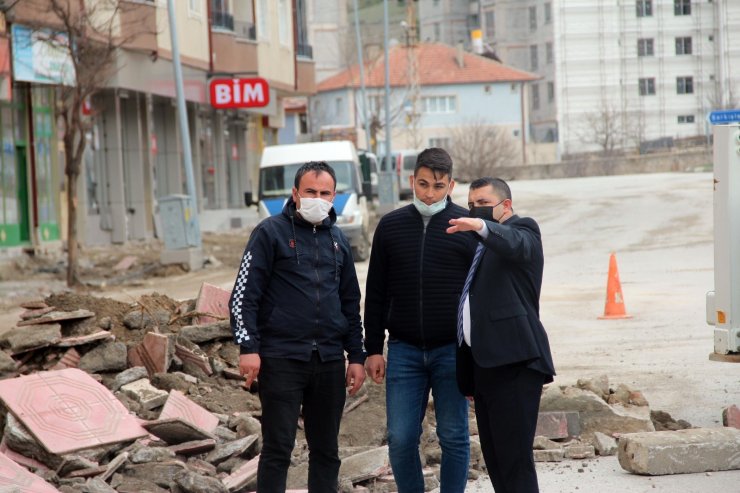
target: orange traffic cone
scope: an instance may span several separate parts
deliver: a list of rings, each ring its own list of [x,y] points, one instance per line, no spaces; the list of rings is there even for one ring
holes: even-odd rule
[[[617,266],[616,258],[613,252],[610,257],[605,308],[603,316],[597,317],[600,319],[612,319],[631,318],[626,312]]]

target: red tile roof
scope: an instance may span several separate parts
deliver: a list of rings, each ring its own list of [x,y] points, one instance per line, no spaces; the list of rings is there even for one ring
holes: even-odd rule
[[[457,63],[458,49],[441,43],[419,43],[418,47],[411,49],[416,51],[419,82],[421,86],[452,84],[503,82],[522,82],[539,79],[539,76],[504,65],[494,60],[468,52],[463,52],[463,67]],[[390,86],[408,86],[408,48],[404,45],[397,45],[389,49],[390,69]],[[317,85],[318,92],[334,90],[351,86],[360,87],[359,69],[357,64],[348,69],[326,79]],[[372,88],[383,87],[385,83],[384,66],[384,54],[375,61],[365,63],[365,85]]]

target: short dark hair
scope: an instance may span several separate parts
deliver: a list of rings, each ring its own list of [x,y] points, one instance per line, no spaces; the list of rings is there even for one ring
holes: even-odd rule
[[[487,186],[491,186],[496,196],[503,200],[507,199],[512,200],[512,196],[510,188],[506,182],[502,179],[493,177],[483,177],[473,180],[469,186],[470,190],[478,189]]]
[[[417,157],[417,158],[414,170],[414,177],[422,166],[431,170],[436,180],[438,172],[442,177],[448,175],[451,180],[453,165],[452,159],[448,153],[443,148],[433,148],[424,149]]]
[[[317,175],[321,172],[326,172],[332,177],[334,184],[334,189],[336,189],[336,174],[332,167],[328,165],[325,161],[312,161],[304,164],[297,170],[294,181],[294,188],[299,189],[300,182],[302,177],[309,172],[314,171]]]

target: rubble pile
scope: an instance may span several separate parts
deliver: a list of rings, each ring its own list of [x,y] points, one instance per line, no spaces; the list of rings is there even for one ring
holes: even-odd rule
[[[238,370],[239,348],[232,342],[228,319],[228,291],[204,283],[196,299],[180,303],[156,292],[129,303],[68,292],[21,305],[26,309],[14,327],[0,328],[0,477],[35,492],[56,491],[71,493],[144,492],[238,492],[254,490],[261,441],[260,424],[261,410],[258,396],[246,388]],[[534,449],[537,461],[581,460],[615,453],[620,433],[688,428],[688,423],[674,421],[667,413],[651,412],[642,394],[621,384],[612,389],[605,375],[570,387],[550,386],[544,390]],[[384,386],[367,382],[356,396],[348,398],[340,431],[341,491],[396,491],[387,451]],[[427,491],[437,488],[442,451],[435,433],[434,407],[431,401],[420,446]],[[308,450],[300,421],[287,484],[290,489],[306,489]],[[485,470],[474,414],[471,408],[471,480]]]

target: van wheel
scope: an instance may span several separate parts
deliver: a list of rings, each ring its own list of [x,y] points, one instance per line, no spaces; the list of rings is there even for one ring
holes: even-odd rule
[[[355,261],[364,261],[369,258],[370,248],[370,242],[368,238],[367,239],[367,234],[363,234],[359,245],[352,246],[353,257]]]

